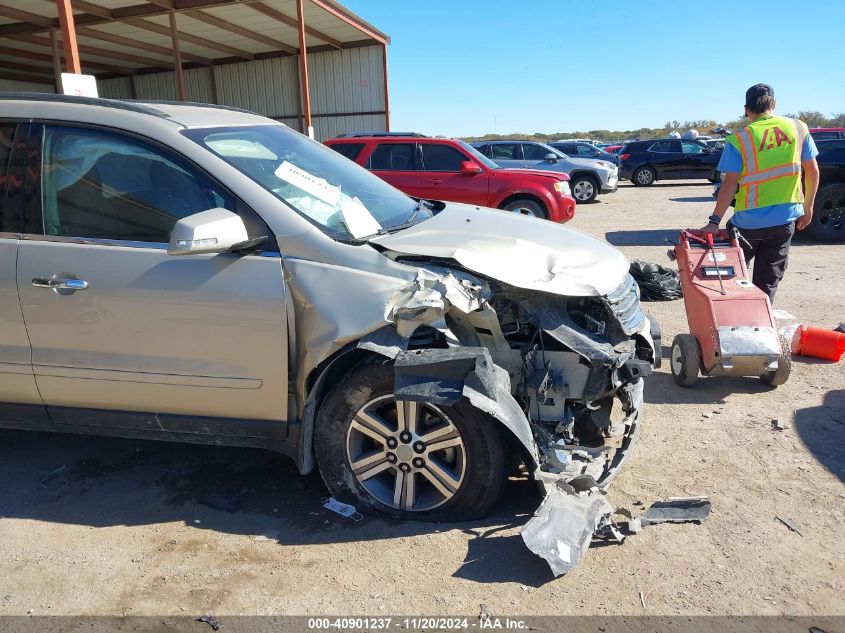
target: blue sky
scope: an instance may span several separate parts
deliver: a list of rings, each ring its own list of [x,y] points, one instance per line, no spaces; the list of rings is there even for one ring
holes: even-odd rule
[[[845,110],[845,66],[841,50],[845,20],[845,0],[744,0],[672,0],[340,0],[346,6],[390,35],[388,53],[392,130],[456,136],[476,135],[488,132],[542,132],[659,127],[669,120],[712,119],[723,121],[741,116],[745,90],[753,83],[766,82],[774,86],[779,111],[818,110],[829,116]]]

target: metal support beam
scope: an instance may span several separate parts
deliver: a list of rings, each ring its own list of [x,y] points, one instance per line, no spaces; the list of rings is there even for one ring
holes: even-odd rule
[[[175,12],[169,13],[169,22],[175,70],[176,95],[178,101],[187,101],[186,91],[179,47],[179,40]]]
[[[357,29],[369,37],[383,44],[389,44],[389,38],[384,34],[362,20],[358,19],[353,15],[349,13],[339,5],[322,0],[309,0],[316,6],[321,8],[332,15],[338,18]]]
[[[55,89],[57,93],[60,93],[62,88],[61,79],[61,58],[58,39],[56,29],[50,29],[50,40],[53,63],[54,74],[55,76]]]
[[[221,51],[233,56],[248,60],[254,59],[254,55],[248,52],[186,33],[180,31],[179,36],[182,41],[187,42],[213,50]],[[142,19],[126,19],[124,23],[170,37],[170,28],[165,26]]]
[[[300,87],[302,102],[303,124],[303,132],[313,138],[313,133],[311,113],[310,92],[307,63],[307,52],[305,34],[303,0],[296,0],[299,43],[299,71]]]
[[[56,2],[62,34],[62,43],[64,48],[66,65],[68,72],[81,74],[81,69],[79,53],[77,46],[73,12],[71,5],[70,0],[56,0]]]
[[[385,115],[385,131],[390,131],[390,107],[388,87],[389,87],[388,74],[387,45],[383,43],[382,48],[384,91]]]
[[[153,58],[136,55],[115,50],[99,48],[87,45],[77,44],[76,48],[79,52],[106,58],[110,58],[138,64],[144,67],[172,68],[172,60],[162,61]],[[50,48],[50,40],[39,35],[19,34],[5,36],[11,39],[18,40],[39,46]],[[100,68],[114,72],[116,67],[99,63],[85,61],[85,65],[94,68]],[[124,67],[122,71],[116,70],[122,74],[131,74],[132,70]]]
[[[95,39],[149,52],[167,57],[172,57],[172,50],[168,48],[151,44],[141,41],[117,35],[98,29],[81,26],[77,28],[77,32],[80,37]],[[182,52],[181,56],[184,60],[198,63],[206,65],[211,65],[213,61],[204,57]],[[76,6],[76,0],[74,0],[74,6]]]
[[[202,22],[269,46],[274,50],[281,50],[293,54],[297,54],[297,49],[282,42],[255,32],[237,25],[231,22],[202,11],[186,11],[185,15]]]
[[[260,2],[255,2],[247,5],[254,10],[295,29],[299,28],[297,20],[288,16],[277,9],[268,6]],[[305,30],[307,34],[317,38],[327,43],[336,49],[342,49],[342,43],[318,30],[310,27],[306,25]]]

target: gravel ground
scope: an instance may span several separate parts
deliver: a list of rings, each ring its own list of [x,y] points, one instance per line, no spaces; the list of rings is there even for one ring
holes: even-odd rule
[[[357,523],[321,509],[326,492],[317,475],[301,479],[286,459],[261,451],[7,431],[0,431],[0,614],[154,614],[158,615],[239,614],[478,614],[482,602],[492,614],[688,614],[845,615],[845,516],[845,373],[842,365],[798,357],[787,385],[771,390],[755,379],[706,379],[686,391],[675,386],[665,365],[646,384],[647,418],[639,444],[609,493],[612,503],[638,512],[660,497],[703,494],[712,498],[712,515],[703,525],[652,525],[620,545],[593,546],[578,569],[558,580],[522,545],[518,530],[541,501],[529,481],[512,479],[497,514],[477,523],[429,525],[366,518]],[[711,186],[692,182],[635,188],[627,184],[591,205],[581,205],[571,225],[619,246],[628,256],[666,264],[664,238],[676,238],[678,227],[700,227],[712,208]],[[830,328],[845,319],[845,245],[817,245],[799,237],[775,306],[796,315],[801,322]],[[664,346],[687,327],[682,301],[646,305],[662,325]],[[791,531],[774,517],[792,519],[801,533]],[[779,419],[785,430],[772,430],[773,418]]]

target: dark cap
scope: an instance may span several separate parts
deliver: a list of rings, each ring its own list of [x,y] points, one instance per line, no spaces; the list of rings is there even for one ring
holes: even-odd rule
[[[749,107],[754,107],[759,98],[767,96],[774,98],[774,93],[773,89],[770,85],[762,83],[758,83],[749,88],[746,92],[745,104]]]

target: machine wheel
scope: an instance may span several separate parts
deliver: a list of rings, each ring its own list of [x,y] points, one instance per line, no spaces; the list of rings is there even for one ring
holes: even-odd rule
[[[673,339],[671,354],[671,370],[673,378],[679,386],[688,387],[694,384],[698,376],[701,359],[701,353],[700,346],[696,338],[690,334],[679,334]]]
[[[631,179],[634,185],[639,186],[649,186],[653,184],[657,178],[657,174],[653,168],[645,166],[636,169],[632,175]]]
[[[525,198],[520,198],[512,201],[503,207],[502,209],[524,215],[545,219],[548,217],[547,213],[541,204],[533,200]]]
[[[785,337],[782,336],[779,338],[781,350],[781,355],[778,362],[778,370],[768,372],[760,376],[760,380],[765,384],[772,386],[779,386],[784,384],[787,380],[790,374],[792,365],[791,344]]]

